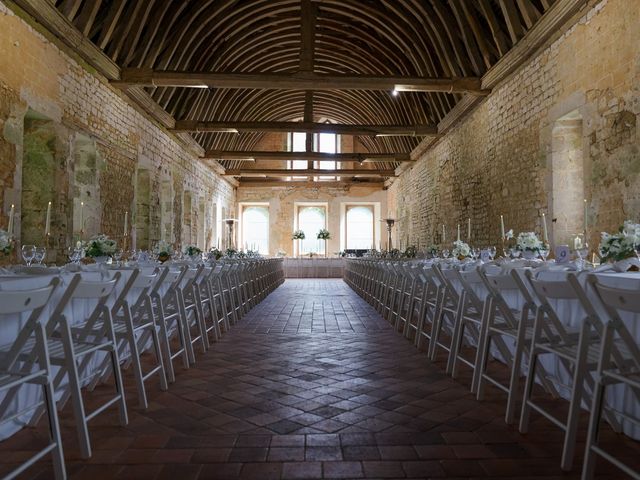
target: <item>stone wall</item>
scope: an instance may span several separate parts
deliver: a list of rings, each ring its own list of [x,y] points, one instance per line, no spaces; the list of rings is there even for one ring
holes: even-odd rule
[[[581,230],[583,211],[582,197],[576,202],[564,202],[557,189],[568,189],[586,198],[589,208],[589,236],[591,245],[597,246],[599,231],[614,230],[628,217],[640,222],[640,129],[636,128],[640,107],[640,45],[637,35],[640,30],[640,8],[630,8],[629,0],[606,0],[591,3],[591,7],[577,23],[502,83],[467,117],[429,149],[410,170],[404,172],[389,190],[389,205],[397,214],[400,238],[408,238],[411,243],[441,243],[442,224],[446,224],[448,244],[455,237],[456,224],[460,224],[465,238],[467,218],[472,218],[472,244],[482,246],[499,241],[500,215],[504,215],[507,229],[513,228],[515,232],[535,230],[541,234],[541,213],[547,214],[552,242],[564,243]],[[579,151],[558,140],[559,126],[568,120],[579,121],[581,131],[575,143]]]
[[[0,3],[0,164],[0,228],[6,228],[11,204],[16,206],[16,233],[19,240],[42,243],[47,202],[52,200],[52,237],[49,244],[60,252],[76,238],[82,228],[85,236],[104,233],[120,241],[124,238],[124,214],[129,211],[130,240],[140,248],[152,246],[161,238],[176,244],[214,238],[221,233],[212,213],[218,203],[229,212],[235,208],[235,189],[202,163],[192,151],[128,103],[120,92],[110,87],[105,80],[33,28]],[[182,229],[183,215],[191,218],[191,231]],[[184,212],[185,192],[191,200],[191,211]],[[199,212],[208,212],[213,218],[196,220]],[[30,166],[52,174],[36,176]],[[84,222],[81,228],[80,209],[83,209]],[[206,225],[208,233],[198,232]]]

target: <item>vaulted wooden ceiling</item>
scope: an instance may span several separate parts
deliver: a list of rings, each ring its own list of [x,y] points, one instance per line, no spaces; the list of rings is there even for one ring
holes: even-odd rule
[[[553,0],[47,0],[122,69],[146,69],[138,71],[198,73],[205,72],[244,74],[296,74],[300,72],[331,76],[403,77],[436,79],[479,78],[513,47],[550,7]],[[305,90],[292,88],[281,89],[267,81],[259,88],[188,88],[184,86],[144,86],[154,101],[177,120],[226,123],[255,122],[329,121],[340,124],[408,126],[436,126],[461,98],[463,90],[438,88],[431,91],[404,91],[394,97],[390,90],[370,88],[357,89],[321,89],[313,92],[312,113],[305,116]],[[191,134],[205,150],[253,150],[265,132],[241,130],[239,134],[216,131],[195,131]],[[421,140],[420,136],[388,136],[362,135],[359,140],[371,152],[410,152]],[[32,4],[34,0],[15,0],[17,4]],[[388,168],[395,164],[381,164],[379,168]]]

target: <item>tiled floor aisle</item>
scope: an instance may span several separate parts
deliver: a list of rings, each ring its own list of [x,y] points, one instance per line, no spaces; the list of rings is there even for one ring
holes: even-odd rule
[[[129,373],[130,424],[125,428],[118,427],[115,415],[97,419],[90,429],[96,452],[89,462],[78,461],[70,412],[63,415],[68,466],[72,478],[192,479],[241,478],[428,478],[432,477],[577,478],[577,474],[563,475],[559,468],[561,432],[537,417],[526,437],[503,423],[504,396],[489,389],[486,402],[479,403],[468,393],[468,375],[454,381],[443,374],[443,360],[434,365],[397,333],[340,280],[289,280],[253,311],[205,355],[200,355],[194,368],[178,372],[177,382],[165,393],[151,385],[151,406],[145,413],[137,408]],[[0,445],[0,462],[17,461],[35,438],[41,438],[44,433],[26,430]],[[607,432],[621,455],[639,457],[639,445]],[[623,478],[605,465],[598,464],[602,478]],[[50,470],[44,470],[39,478],[50,478]],[[88,397],[95,400],[96,391]]]

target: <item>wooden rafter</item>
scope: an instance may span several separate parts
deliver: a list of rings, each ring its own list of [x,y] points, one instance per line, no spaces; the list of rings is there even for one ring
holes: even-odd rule
[[[332,133],[344,135],[365,136],[428,136],[437,134],[437,126],[433,125],[357,125],[326,123],[302,122],[254,122],[192,121],[176,121],[175,127],[171,130],[178,132],[210,132],[243,133],[252,132],[275,133],[301,132],[312,133]]]
[[[278,177],[301,176],[356,176],[379,177],[396,177],[395,170],[352,169],[339,169],[335,170],[323,169],[274,169],[246,168],[244,169],[227,169],[224,175],[231,176],[239,176],[244,177],[257,176]]]
[[[428,92],[454,92],[486,95],[490,92],[480,89],[480,79],[476,77],[446,78],[407,77],[403,76],[343,75],[331,75],[301,72],[290,74],[268,73],[255,74],[247,73],[224,73],[181,71],[162,71],[147,69],[123,69],[121,79],[111,83],[119,87],[142,86],[168,87],[248,89],[325,90],[374,90],[391,91],[395,89],[401,91]]]
[[[407,153],[342,153],[332,154],[316,152],[297,152],[275,151],[230,151],[210,150],[205,152],[204,158],[220,160],[231,160],[256,161],[260,160],[281,161],[295,160],[349,162],[408,162],[413,161]]]
[[[319,181],[297,180],[268,180],[242,179],[239,183],[239,187],[288,187],[311,188],[336,188],[352,186],[376,186],[380,188],[384,188],[384,179],[355,179],[332,181]]]

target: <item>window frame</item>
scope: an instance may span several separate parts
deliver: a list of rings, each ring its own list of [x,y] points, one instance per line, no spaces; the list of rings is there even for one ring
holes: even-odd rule
[[[270,238],[271,216],[270,207],[269,203],[261,202],[242,202],[238,204],[239,210],[239,236],[240,242],[239,249],[243,249],[246,241],[245,239],[246,229],[245,231],[244,213],[247,208],[258,207],[266,209],[267,215],[267,237],[266,252],[259,252],[262,254],[269,255],[270,249]]]
[[[372,245],[375,249],[376,243],[376,223],[375,225],[376,217],[376,203],[346,203],[344,206],[344,228],[345,250],[349,250],[349,229],[348,214],[350,209],[355,208],[363,207],[369,209],[371,212],[372,220],[371,225],[372,241]]]
[[[328,229],[329,213],[329,206],[327,202],[296,202],[295,205],[294,226],[294,230],[300,229],[300,213],[304,208],[311,207],[322,208],[324,211],[324,226],[321,228]],[[310,252],[302,252],[301,246],[301,242],[293,241],[294,245],[294,253],[297,255],[304,255]],[[315,255],[324,255],[325,242],[320,242],[321,247],[319,252],[314,252]],[[306,239],[313,239],[313,237],[307,236],[311,233],[305,231]],[[316,235],[318,233],[313,231],[312,235]]]

